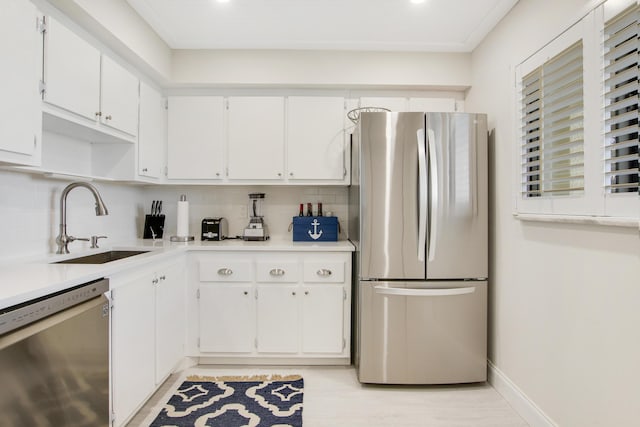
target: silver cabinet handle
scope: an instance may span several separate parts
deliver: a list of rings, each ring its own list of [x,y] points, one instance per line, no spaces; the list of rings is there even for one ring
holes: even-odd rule
[[[321,277],[328,277],[332,275],[332,271],[328,269],[321,269],[317,271],[317,275]]]
[[[112,116],[110,115],[108,115],[104,118],[107,120],[112,120]]]
[[[295,296],[296,294],[295,290],[294,292],[293,290],[292,295]]]
[[[143,168],[142,171],[144,172],[148,172],[148,168]]]
[[[244,295],[248,295],[248,291],[244,291],[243,293]]]
[[[156,284],[160,283],[159,282],[158,278],[154,278],[152,281],[152,284],[156,285]]]
[[[160,276],[159,279],[163,281],[166,280],[166,276],[164,275]]]
[[[280,277],[284,275],[285,274],[285,270],[278,268],[273,268],[275,269],[271,269],[269,273],[270,275],[276,277]]]
[[[225,276],[229,276],[233,274],[233,271],[229,268],[221,268],[216,272],[220,275]]]

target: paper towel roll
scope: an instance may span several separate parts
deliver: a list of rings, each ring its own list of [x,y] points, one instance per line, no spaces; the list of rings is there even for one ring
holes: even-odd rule
[[[185,237],[189,236],[189,206],[188,201],[178,201],[177,210],[177,233],[176,233],[178,237]]]

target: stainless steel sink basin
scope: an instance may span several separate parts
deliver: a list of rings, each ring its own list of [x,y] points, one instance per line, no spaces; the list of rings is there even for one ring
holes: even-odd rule
[[[113,251],[104,252],[65,260],[56,262],[56,263],[69,264],[102,264],[114,261],[149,252],[150,251],[126,250],[111,250]]]

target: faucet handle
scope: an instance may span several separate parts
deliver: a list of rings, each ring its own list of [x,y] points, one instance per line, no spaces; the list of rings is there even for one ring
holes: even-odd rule
[[[95,236],[91,236],[91,244],[90,248],[94,249],[95,248],[99,248],[98,244],[98,240],[102,238],[107,238],[107,236],[97,236],[93,235]],[[90,239],[86,239],[87,241]]]

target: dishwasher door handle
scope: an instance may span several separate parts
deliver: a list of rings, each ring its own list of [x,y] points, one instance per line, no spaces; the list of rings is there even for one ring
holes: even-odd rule
[[[432,289],[424,288],[397,288],[381,286],[374,286],[374,290],[378,294],[393,296],[449,296],[469,294],[475,292],[476,288],[475,286],[455,288],[436,288]]]

